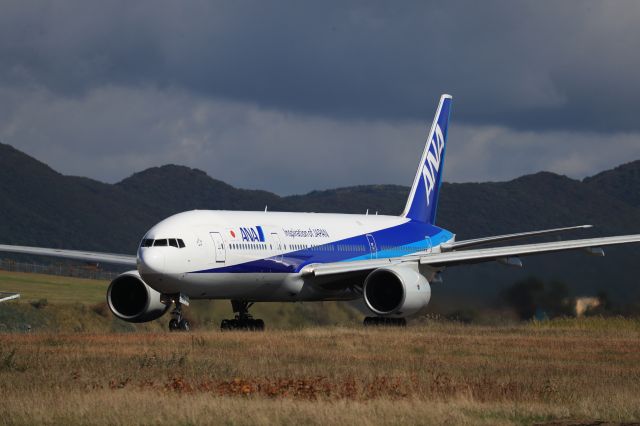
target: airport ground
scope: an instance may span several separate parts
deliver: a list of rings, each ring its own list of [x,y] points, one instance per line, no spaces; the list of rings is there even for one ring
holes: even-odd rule
[[[12,304],[14,312],[87,312],[87,321],[94,316],[104,318],[73,332],[74,320],[56,332],[55,327],[34,327],[30,333],[5,330],[0,337],[0,424],[457,424],[554,424],[558,425],[639,423],[640,419],[640,320],[597,317],[487,326],[444,321],[411,324],[405,329],[364,329],[356,323],[321,326],[275,326],[262,333],[222,332],[206,327],[191,333],[168,333],[157,323],[134,330],[103,327],[100,322],[110,323],[91,298],[93,284],[96,299],[105,285],[86,281],[83,296],[89,300],[86,306],[64,296],[67,290],[53,291],[45,304],[31,303],[27,298]],[[19,276],[25,286],[42,296],[50,283],[45,276]],[[2,272],[0,284],[16,281]],[[70,281],[59,277],[61,290]]]

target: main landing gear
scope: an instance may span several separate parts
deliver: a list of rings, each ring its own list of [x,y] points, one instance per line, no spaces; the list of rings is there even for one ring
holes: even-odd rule
[[[183,302],[182,297],[178,297],[175,301],[175,309],[171,313],[172,318],[169,322],[169,331],[190,331],[190,324],[187,319],[183,318],[182,311],[182,306]]]
[[[249,314],[248,309],[254,304],[252,302],[232,300],[231,302],[233,311],[236,314],[234,319],[224,320],[221,323],[221,331],[234,330],[264,331],[264,321],[261,319],[255,319]]]
[[[380,326],[401,327],[406,327],[406,318],[377,317],[366,317],[363,322],[365,327],[374,326]]]

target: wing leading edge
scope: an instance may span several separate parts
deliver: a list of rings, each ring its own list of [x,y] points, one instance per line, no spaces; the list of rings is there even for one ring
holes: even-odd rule
[[[454,252],[435,253],[426,255],[412,255],[394,258],[375,259],[362,261],[346,262],[339,262],[324,264],[312,264],[306,266],[300,271],[302,275],[317,276],[327,276],[347,273],[373,270],[381,267],[408,262],[418,262],[423,265],[438,267],[470,263],[477,263],[513,257],[598,247],[634,243],[640,243],[640,234],[631,235],[583,239],[553,242],[518,245],[503,247],[477,249]]]
[[[136,266],[137,259],[136,256],[95,252],[46,248],[8,245],[0,245],[0,252],[6,252],[57,257],[91,262],[117,264],[132,266]]]
[[[520,239],[538,236],[555,234],[575,230],[592,228],[594,225],[581,225],[577,226],[558,228],[509,234],[466,240],[452,242],[441,245],[441,251],[451,251],[464,249],[477,246],[490,244],[498,242]]]

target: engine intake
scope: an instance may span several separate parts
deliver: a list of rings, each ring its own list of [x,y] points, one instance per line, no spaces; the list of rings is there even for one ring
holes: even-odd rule
[[[115,316],[123,320],[136,323],[143,322],[152,321],[160,317],[169,309],[169,305],[162,303],[161,298],[161,294],[146,284],[142,279],[137,271],[132,271],[121,274],[110,283],[107,293],[107,300],[109,308]]]
[[[390,266],[377,269],[370,273],[365,280],[363,291],[365,301],[369,309],[377,315],[406,317],[417,313],[427,306],[430,300],[431,290],[427,279],[417,271],[407,266]]]

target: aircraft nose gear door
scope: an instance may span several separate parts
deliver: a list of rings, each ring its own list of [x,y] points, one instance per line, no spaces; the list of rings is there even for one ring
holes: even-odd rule
[[[220,233],[216,232],[210,232],[210,235],[213,241],[215,254],[214,255],[216,263],[224,263],[226,260],[226,253],[225,244]]]
[[[374,238],[372,234],[367,234],[366,237],[368,241],[369,249],[371,254],[371,258],[373,259],[377,258],[377,246]]]

